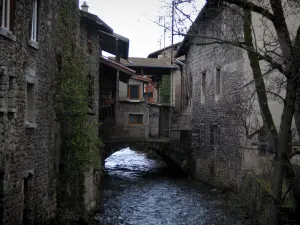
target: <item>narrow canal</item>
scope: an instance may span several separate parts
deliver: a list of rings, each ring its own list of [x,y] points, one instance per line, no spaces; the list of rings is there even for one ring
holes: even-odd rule
[[[101,213],[96,217],[95,224],[100,225],[185,225],[218,225],[222,224],[235,225],[244,224],[226,212],[226,205],[222,194],[211,187],[189,180],[185,177],[174,177],[162,161],[148,157],[142,153],[138,153],[129,149],[124,149],[107,158],[105,167],[107,174],[103,179],[103,196],[101,209]]]

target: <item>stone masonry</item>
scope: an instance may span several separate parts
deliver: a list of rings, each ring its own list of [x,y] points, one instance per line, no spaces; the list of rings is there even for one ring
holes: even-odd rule
[[[23,0],[11,1],[11,25],[9,31],[1,26],[0,31],[0,214],[1,224],[8,225],[33,224],[42,224],[54,218],[56,214],[56,191],[57,163],[54,139],[55,121],[55,116],[53,104],[53,92],[54,76],[57,71],[56,54],[57,47],[56,38],[56,26],[58,22],[59,0],[39,0],[37,6],[37,37],[35,41],[31,36],[32,16],[33,12],[32,1]]]
[[[188,48],[186,55],[187,73],[191,74],[193,80],[192,125],[192,146],[194,166],[193,172],[195,178],[215,185],[231,187],[236,187],[240,180],[242,165],[242,154],[240,151],[239,138],[241,131],[239,126],[241,94],[238,89],[242,86],[243,75],[243,51],[237,48],[223,44],[223,45],[212,44],[214,45],[193,46]],[[217,11],[209,12],[209,8],[205,16],[199,19],[195,23],[193,29],[197,30],[197,34],[208,35],[213,34],[219,37],[225,33],[230,33],[229,29],[225,31],[226,27],[222,26],[223,11]],[[221,90],[219,95],[216,91],[216,74],[220,72],[221,80]],[[196,38],[189,42],[200,41]]]

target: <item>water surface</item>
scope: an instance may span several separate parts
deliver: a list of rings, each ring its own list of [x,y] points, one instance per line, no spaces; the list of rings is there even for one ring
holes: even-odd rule
[[[102,181],[104,185],[103,190],[103,196],[101,208],[101,212],[96,219],[96,224],[107,225],[211,225],[217,225],[221,224],[236,225],[243,224],[231,215],[226,212],[226,206],[225,201],[221,193],[209,186],[189,180],[184,177],[172,177],[168,176],[166,166],[163,162],[147,158],[145,154],[136,152],[127,148],[116,153],[106,160],[106,170],[107,174]]]

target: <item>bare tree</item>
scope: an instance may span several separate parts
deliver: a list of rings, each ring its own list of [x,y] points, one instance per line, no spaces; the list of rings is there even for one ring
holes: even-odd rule
[[[300,135],[300,94],[300,82],[299,78],[300,68],[300,17],[300,4],[298,0],[208,0],[206,4],[212,4],[217,5],[219,9],[225,8],[228,13],[235,16],[236,21],[228,21],[230,17],[225,17],[220,17],[219,23],[209,25],[213,26],[211,33],[199,33],[199,27],[208,25],[200,23],[190,28],[186,33],[182,27],[185,26],[187,21],[191,22],[189,15],[185,13],[180,6],[194,1],[172,1],[176,10],[176,15],[183,19],[176,19],[173,31],[174,35],[188,36],[191,45],[210,45],[214,44],[235,46],[246,51],[249,59],[256,94],[261,117],[264,125],[269,132],[271,141],[275,154],[273,161],[273,176],[271,182],[271,202],[269,212],[268,224],[273,225],[280,225],[280,207],[285,195],[282,190],[284,179],[288,185],[290,193],[293,197],[295,211],[298,216],[297,221],[300,225],[300,196],[299,183],[295,177],[295,173],[290,161],[290,157],[300,152],[292,152],[291,143],[291,126],[294,116],[298,131]],[[278,100],[282,102],[283,110],[280,122],[280,126],[276,127],[275,122],[268,104],[270,100],[270,94]],[[267,73],[271,75],[268,77],[276,77],[275,82],[279,91],[268,90],[265,77]],[[228,26],[231,25],[231,33],[222,33],[222,26]],[[273,74],[281,74],[282,80]]]

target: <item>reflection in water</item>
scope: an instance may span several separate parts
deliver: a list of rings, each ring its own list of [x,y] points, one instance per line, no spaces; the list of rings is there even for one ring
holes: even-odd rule
[[[161,175],[166,165],[160,161],[149,159],[143,154],[135,152],[127,148],[120,151],[108,158],[105,165],[108,175],[103,179],[102,184],[104,185],[103,192],[103,198],[100,215],[96,218],[98,222],[95,224],[110,225],[117,225],[121,224],[128,225],[198,225],[228,224],[232,225],[239,224],[243,224],[231,217],[225,215],[221,198],[205,185],[190,181],[185,178],[172,178],[165,175]]]

